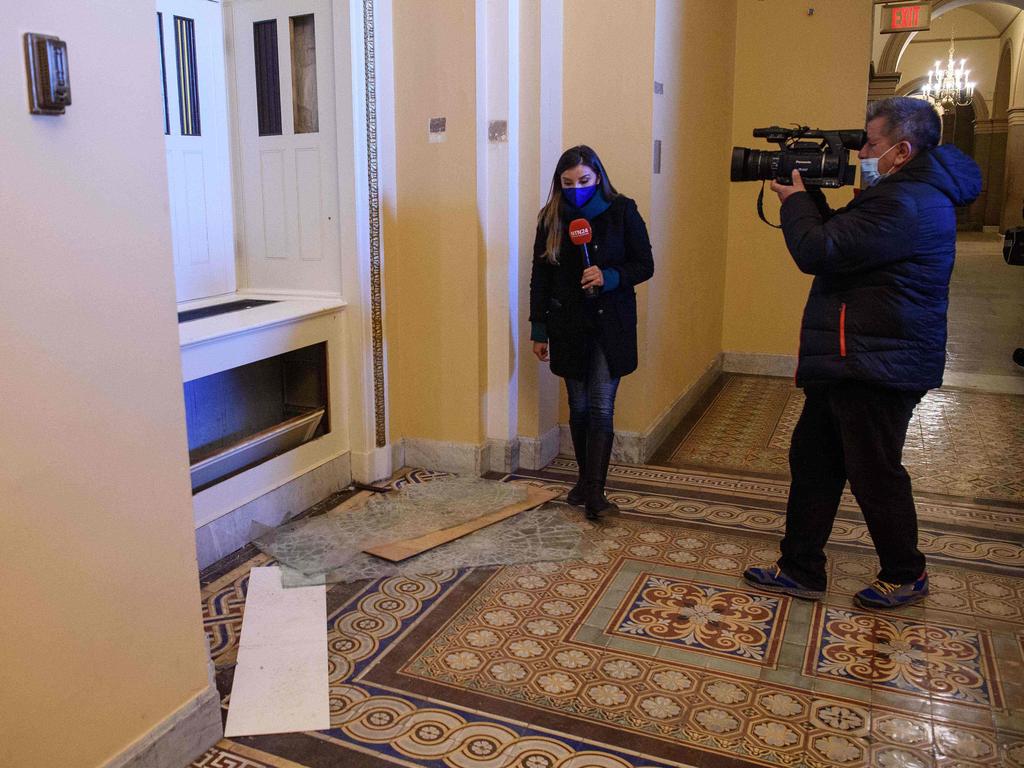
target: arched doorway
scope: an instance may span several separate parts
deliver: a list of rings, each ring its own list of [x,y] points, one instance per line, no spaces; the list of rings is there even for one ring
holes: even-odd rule
[[[943,141],[954,143],[977,161],[983,173],[982,195],[966,212],[960,212],[958,223],[961,229],[978,230],[988,227],[991,231],[1021,224],[1021,203],[1024,199],[1024,110],[1018,116],[1014,107],[1018,102],[1024,108],[1024,95],[1014,98],[1014,91],[1021,92],[1024,81],[1015,71],[1019,66],[1016,40],[1021,37],[1010,29],[1024,4],[1021,0],[934,0],[931,4],[933,25],[935,21],[959,9],[971,9],[968,18],[986,18],[994,30],[989,46],[998,41],[998,49],[986,54],[985,62],[976,61],[977,53],[969,54],[969,65],[976,72],[979,64],[983,63],[983,80],[975,94],[974,116],[964,107],[944,116]],[[927,70],[931,65],[907,61],[911,43],[920,40],[921,33],[911,32],[888,35],[882,48],[875,47],[875,59],[872,63],[871,98],[882,98],[886,92],[895,95],[908,95],[919,92],[927,76],[908,77]],[[1020,132],[1021,152],[1007,152],[1008,133]],[[1011,129],[1007,123],[1020,121],[1021,126]],[[990,103],[984,105],[985,95],[989,95]],[[921,59],[919,53],[908,58]],[[963,40],[971,39],[969,32]]]

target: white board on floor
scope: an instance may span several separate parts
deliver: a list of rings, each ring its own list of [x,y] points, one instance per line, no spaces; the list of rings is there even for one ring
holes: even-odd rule
[[[287,589],[282,588],[279,567],[254,567],[250,573],[241,633],[225,731],[225,737],[320,730],[330,728],[326,606],[326,587],[322,585]]]

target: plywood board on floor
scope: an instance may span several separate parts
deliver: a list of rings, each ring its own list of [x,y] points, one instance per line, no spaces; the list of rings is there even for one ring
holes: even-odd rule
[[[363,550],[367,553],[394,562],[399,562],[454,540],[525,511],[539,506],[559,496],[563,492],[558,489],[528,488],[527,500],[503,508],[462,524],[413,538],[388,543]]]

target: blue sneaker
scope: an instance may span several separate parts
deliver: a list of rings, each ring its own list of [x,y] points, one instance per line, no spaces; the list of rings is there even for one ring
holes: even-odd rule
[[[746,581],[756,587],[772,592],[785,594],[803,599],[814,600],[822,599],[826,594],[824,590],[814,590],[805,587],[791,578],[781,571],[777,564],[769,567],[751,567],[744,571],[743,576]]]
[[[854,597],[854,601],[860,608],[893,609],[913,604],[921,600],[929,594],[929,584],[926,570],[916,581],[905,584],[890,583],[879,579],[868,587],[858,592]]]

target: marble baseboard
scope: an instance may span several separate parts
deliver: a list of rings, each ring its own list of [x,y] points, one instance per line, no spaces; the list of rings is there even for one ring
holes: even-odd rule
[[[519,468],[541,469],[559,454],[559,428],[555,426],[539,438],[518,437],[511,440],[489,439],[481,446],[465,443],[437,441],[420,438],[406,438],[392,446],[392,467],[408,466],[478,476],[488,471],[512,472]]]
[[[197,529],[196,534],[197,558],[200,570],[246,545],[252,540],[251,529],[253,521],[268,526],[276,526],[334,493],[347,487],[352,482],[351,456],[346,453]]]
[[[710,387],[716,382],[723,372],[724,355],[720,352],[712,360],[698,378],[667,408],[659,416],[654,423],[643,435],[640,450],[642,457],[638,463],[646,463],[690,411],[704,396]]]
[[[611,459],[612,463],[633,464],[639,464],[643,463],[644,446],[645,440],[643,433],[629,431],[615,430]],[[559,424],[560,433],[559,454],[573,459],[575,453],[568,424]]]
[[[556,425],[539,437],[519,436],[519,466],[526,469],[538,470],[547,466],[560,452],[560,427]]]
[[[718,354],[696,381],[677,397],[675,401],[658,416],[647,430],[639,432],[616,430],[612,452],[612,463],[641,464],[647,462],[661,444],[682,420],[690,409],[695,405],[722,373],[723,369],[723,354]],[[560,424],[560,452],[571,458],[574,454],[568,424]]]
[[[351,466],[352,476],[355,481],[370,484],[390,477],[394,469],[401,465],[393,464],[393,451],[391,445],[380,448],[375,448],[367,452],[352,451],[351,456]]]
[[[948,386],[991,393],[1024,395],[1024,369],[1020,375],[1001,375],[981,374],[946,371],[943,375],[943,385]]]
[[[770,376],[792,378],[796,370],[797,360],[796,355],[780,355],[738,352],[723,352],[722,372]]]
[[[402,459],[401,463],[394,463],[394,467],[407,466],[470,475],[479,476],[488,470],[487,446],[405,437],[401,442],[401,446],[396,452]]]
[[[209,684],[204,690],[117,756],[105,764],[104,768],[178,768],[188,765],[221,739],[223,733],[220,697],[211,675]]]
[[[486,441],[485,448],[485,460],[483,464],[488,470],[498,472],[512,472],[520,466],[521,448],[520,439],[504,440],[491,438]]]

